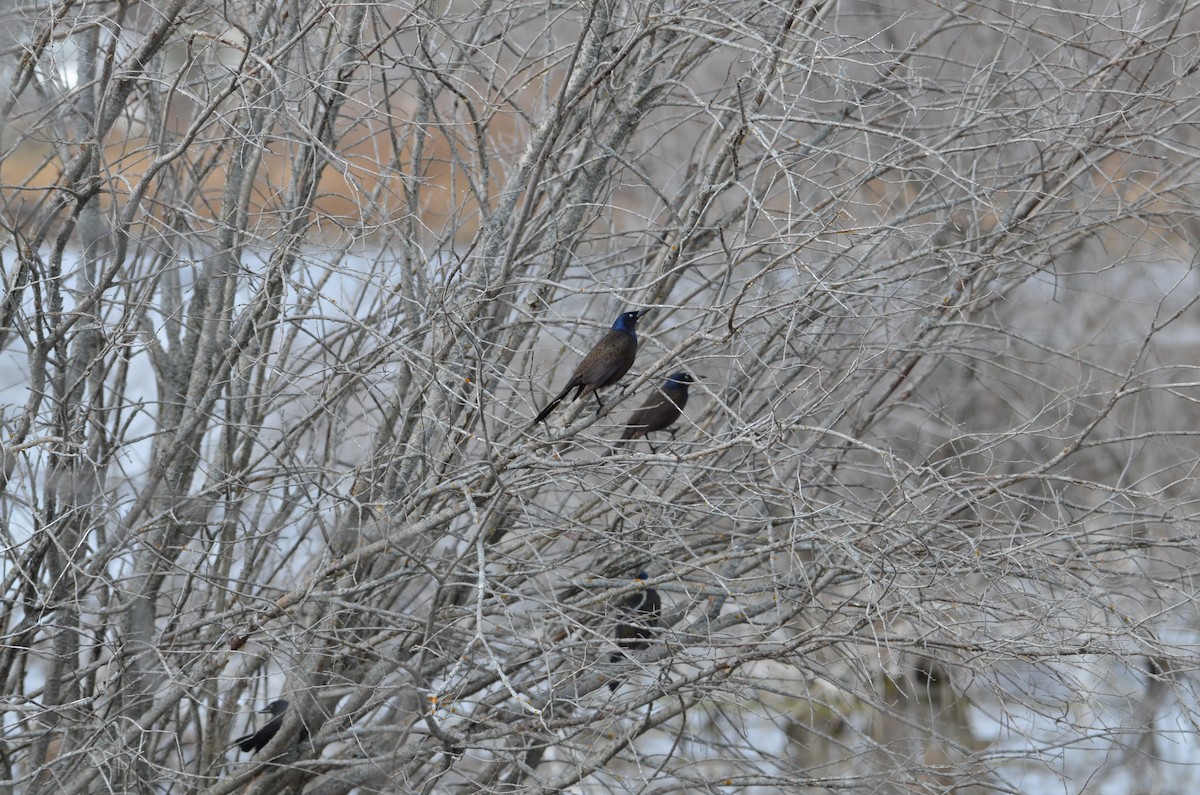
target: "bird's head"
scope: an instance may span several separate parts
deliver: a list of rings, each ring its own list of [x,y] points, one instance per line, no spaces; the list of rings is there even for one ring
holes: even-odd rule
[[[666,386],[682,386],[685,388],[690,384],[694,383],[694,379],[688,372],[682,371],[668,377]]]
[[[287,700],[280,699],[270,703],[266,708],[259,711],[263,713],[269,713],[273,716],[277,716],[283,713],[288,709],[289,703]]]
[[[643,570],[638,573],[635,578],[639,580],[644,580],[643,581],[648,579],[648,573]]]
[[[631,333],[635,331],[636,324],[639,318],[645,314],[645,310],[640,311],[631,311],[623,313],[617,318],[612,327],[613,330]]]

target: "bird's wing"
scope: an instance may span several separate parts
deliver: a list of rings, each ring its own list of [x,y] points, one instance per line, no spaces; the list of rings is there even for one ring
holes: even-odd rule
[[[589,365],[586,369],[581,366],[578,378],[585,387],[577,397],[607,385],[612,380],[623,374],[620,362],[614,363],[604,361],[602,357],[597,357],[596,361],[584,363]]]

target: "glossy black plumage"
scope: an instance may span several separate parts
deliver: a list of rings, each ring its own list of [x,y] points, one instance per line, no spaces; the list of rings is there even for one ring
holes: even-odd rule
[[[596,390],[615,384],[627,373],[635,360],[637,349],[636,322],[644,312],[633,311],[624,313],[617,318],[612,327],[585,356],[575,369],[565,388],[539,413],[534,422],[542,422],[572,390],[577,390],[572,400],[594,393],[599,406],[604,407]]]
[[[625,652],[642,650],[648,647],[650,641],[656,634],[661,617],[662,605],[661,598],[655,588],[645,587],[628,595],[622,602],[619,608],[623,618],[616,624],[615,635],[618,644],[624,651],[614,652],[609,660],[615,664],[625,659]],[[614,679],[609,684],[610,689],[615,690],[620,684],[621,679]],[[640,572],[636,579],[644,581],[648,578],[646,572]]]
[[[679,372],[670,376],[662,387],[658,388],[630,417],[621,438],[622,441],[636,439],[667,428],[678,419],[688,400],[688,387],[694,380],[687,372]]]
[[[261,712],[273,714],[273,718],[255,732],[237,739],[234,743],[244,752],[255,752],[266,746],[275,736],[283,725],[284,717],[289,705],[288,701],[280,699],[272,702]],[[297,742],[303,741],[308,735],[307,729],[302,726]]]

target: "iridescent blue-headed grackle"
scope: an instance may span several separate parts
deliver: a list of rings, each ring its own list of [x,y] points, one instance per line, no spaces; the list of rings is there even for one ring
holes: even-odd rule
[[[630,311],[620,315],[606,334],[585,356],[575,369],[567,385],[535,418],[534,423],[543,422],[573,388],[577,391],[572,401],[588,394],[594,394],[601,409],[603,404],[596,390],[614,384],[624,376],[635,360],[637,349],[636,322],[645,311]]]
[[[692,375],[681,371],[670,376],[661,388],[657,389],[630,417],[621,438],[622,442],[643,437],[648,438],[649,434],[666,429],[678,419],[688,400],[688,387],[693,381]]]
[[[661,617],[662,604],[660,595],[653,587],[646,587],[630,594],[622,601],[620,608],[623,618],[616,626],[615,635],[618,644],[623,650],[611,654],[610,662],[617,663],[625,659],[627,651],[638,651],[648,647],[648,641],[655,636]],[[616,690],[620,683],[621,678],[614,678],[609,684],[610,690]],[[648,578],[645,571],[638,573],[636,579],[644,581]]]
[[[237,739],[234,743],[244,752],[255,752],[266,746],[275,736],[283,725],[284,715],[289,706],[289,701],[280,699],[272,702],[260,712],[269,713],[274,717],[255,732]],[[307,729],[302,726],[297,742],[301,742],[309,736]]]

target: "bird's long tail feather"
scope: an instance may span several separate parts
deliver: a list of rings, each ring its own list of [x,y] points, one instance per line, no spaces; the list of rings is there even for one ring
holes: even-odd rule
[[[550,414],[562,401],[571,390],[578,387],[582,390],[582,385],[572,381],[540,412],[534,420],[534,424],[543,422]],[[576,398],[579,398],[577,392]]]
[[[566,393],[564,392],[550,402],[534,419],[534,424],[544,422],[546,419],[559,404],[562,400]]]

